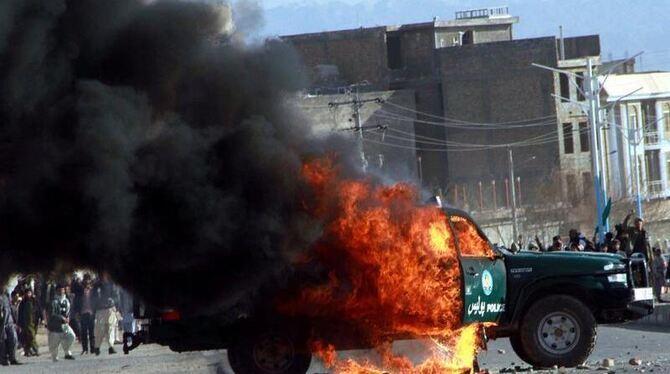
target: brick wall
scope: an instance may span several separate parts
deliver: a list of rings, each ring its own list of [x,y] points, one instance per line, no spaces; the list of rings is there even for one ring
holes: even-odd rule
[[[386,27],[377,27],[310,34],[306,34],[282,37],[282,39],[289,43],[296,49],[304,64],[307,74],[311,79],[313,84],[318,84],[318,78],[315,73],[315,66],[320,65],[336,65],[341,79],[344,84],[353,84],[366,80],[374,84],[381,85],[385,84],[387,73],[386,40]]]
[[[554,37],[541,38],[473,45],[441,49],[441,69],[443,84],[444,116],[456,119],[484,123],[497,123],[549,116],[555,116],[554,99],[549,95],[554,92],[552,73],[532,66],[532,62],[550,66],[558,65]],[[449,153],[449,176],[452,183],[472,184],[481,181],[502,180],[508,176],[508,160],[506,148],[482,151]],[[522,191],[526,201],[533,195],[532,188],[553,172],[558,166],[558,140],[547,144],[528,147],[515,147],[514,152],[517,175],[524,181]],[[544,135],[550,136],[557,131],[554,124],[538,127],[483,131],[448,128],[446,137],[451,141],[462,143],[492,144],[509,143]]]

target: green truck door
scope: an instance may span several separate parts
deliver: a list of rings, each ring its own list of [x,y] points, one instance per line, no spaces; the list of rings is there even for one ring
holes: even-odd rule
[[[465,324],[476,322],[498,322],[505,310],[506,284],[506,268],[504,262],[501,258],[492,258],[472,255],[470,254],[479,252],[466,247],[472,243],[484,243],[490,247],[491,245],[488,239],[469,218],[458,216],[450,216],[455,235],[459,246],[459,253],[463,279],[463,320]],[[477,228],[476,233],[471,228]]]
[[[493,260],[485,257],[462,257],[461,262],[463,273],[464,296],[463,298],[464,302],[463,319],[464,323],[481,322],[498,322],[502,315],[505,309],[506,281],[504,262],[500,259]]]

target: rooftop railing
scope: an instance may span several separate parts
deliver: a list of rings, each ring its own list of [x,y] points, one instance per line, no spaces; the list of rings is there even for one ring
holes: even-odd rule
[[[485,18],[498,17],[508,16],[509,14],[507,6],[502,6],[500,7],[496,7],[475,9],[460,11],[455,12],[455,17],[457,20],[464,19]]]

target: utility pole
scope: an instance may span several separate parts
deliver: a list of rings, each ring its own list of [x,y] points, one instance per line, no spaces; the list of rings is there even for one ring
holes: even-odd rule
[[[643,217],[642,205],[641,202],[640,185],[641,183],[640,178],[639,167],[638,146],[642,140],[642,135],[639,131],[639,129],[629,129],[629,133],[628,142],[633,145],[633,167],[634,179],[636,211],[637,216],[641,218]],[[632,142],[631,139],[635,139]]]
[[[518,227],[518,222],[516,208],[516,194],[514,170],[513,155],[512,147],[508,147],[509,167],[509,179],[511,182],[511,207],[513,230],[513,237],[512,241],[516,240],[519,232]]]
[[[605,233],[609,231],[609,223],[607,219],[603,221],[602,216],[605,209],[606,201],[606,195],[603,177],[603,168],[600,149],[601,140],[600,101],[600,83],[596,74],[594,74],[592,61],[590,57],[587,61],[587,68],[585,76],[586,88],[585,97],[588,102],[588,109],[587,113],[590,126],[590,134],[593,182],[594,186],[594,195],[596,202],[596,229],[598,233],[599,242],[603,242]]]
[[[361,166],[364,173],[367,171],[368,162],[365,156],[363,141],[363,128],[361,124],[360,109],[365,103],[374,102],[381,104],[385,101],[379,97],[375,98],[360,100],[358,86],[357,84],[354,99],[352,100],[341,102],[329,102],[328,105],[331,108],[346,105],[352,105],[354,125],[353,129],[357,134],[358,142],[358,146],[361,162]]]

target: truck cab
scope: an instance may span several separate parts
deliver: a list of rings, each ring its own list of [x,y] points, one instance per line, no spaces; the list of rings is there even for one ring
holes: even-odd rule
[[[606,253],[561,251],[557,252],[541,252],[523,251],[512,253],[503,248],[495,248],[493,258],[469,257],[462,243],[459,247],[464,283],[464,323],[481,322],[496,322],[486,331],[490,338],[509,337],[513,348],[520,358],[536,367],[550,367],[554,365],[572,367],[582,364],[593,350],[596,340],[598,324],[620,323],[641,318],[653,313],[653,297],[650,285],[647,264],[644,257],[625,258],[619,255]],[[444,209],[452,223],[457,220],[468,220],[473,226],[477,227],[467,213],[454,209]],[[490,243],[482,231],[477,228],[477,234],[481,240]],[[459,228],[454,226],[455,235],[459,235]]]

